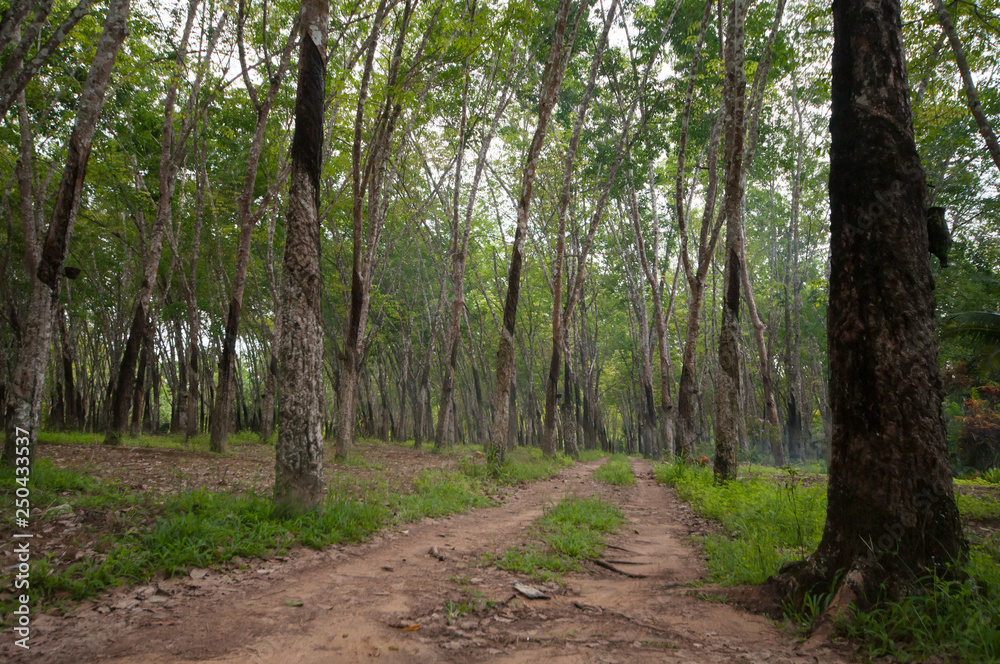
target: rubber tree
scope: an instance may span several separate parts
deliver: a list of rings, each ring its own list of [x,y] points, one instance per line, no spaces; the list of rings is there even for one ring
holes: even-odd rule
[[[323,335],[321,311],[322,279],[320,260],[320,226],[319,207],[329,14],[329,0],[305,0],[300,9],[299,56],[294,128],[291,151],[285,246],[282,269],[282,306],[280,311],[282,332],[279,342],[277,382],[278,406],[274,501],[282,511],[295,514],[318,508],[324,496],[323,464],[324,446],[322,431],[324,392],[323,365]]]
[[[9,384],[6,405],[3,462],[10,467],[16,466],[18,457],[27,457],[29,468],[33,465],[41,417],[46,371],[52,337],[54,311],[57,309],[61,279],[81,198],[95,130],[104,105],[107,87],[121,45],[128,33],[129,0],[112,0],[78,103],[75,122],[69,139],[67,156],[48,227],[35,271],[32,275],[32,291],[25,324],[33,333],[21,335],[13,377]]]
[[[836,586],[829,613],[842,613],[852,601],[862,606],[907,594],[927,574],[947,576],[966,553],[949,464],[935,332],[935,303],[925,206],[927,195],[925,175],[915,145],[898,0],[833,0],[834,34],[829,195],[831,208],[830,282],[827,328],[833,429],[826,523],[818,550],[806,560],[786,570],[787,590],[797,594]]]
[[[556,14],[549,51],[543,73],[538,106],[538,121],[526,154],[521,176],[520,191],[517,202],[517,221],[507,278],[507,290],[503,311],[497,355],[496,383],[490,440],[487,449],[488,462],[496,471],[505,460],[510,413],[511,387],[515,366],[514,347],[514,336],[529,212],[537,168],[552,111],[555,105],[567,62],[564,52],[572,50],[572,43],[566,44],[566,32],[572,0],[561,0]],[[578,9],[582,15],[589,4],[584,0]]]
[[[725,120],[725,148],[724,155],[725,181],[723,214],[726,219],[726,234],[722,320],[719,338],[719,370],[716,389],[715,448],[714,473],[717,481],[727,481],[736,478],[741,413],[740,338],[739,320],[742,264],[742,210],[745,181],[743,175],[744,141],[746,128],[744,123],[746,94],[745,57],[745,22],[747,7],[745,0],[732,0],[729,6],[725,45],[725,79],[723,92]]]
[[[210,450],[217,453],[226,452],[233,395],[233,367],[250,255],[250,247],[253,231],[268,206],[277,186],[284,180],[280,176],[254,211],[252,206],[267,122],[288,67],[298,25],[293,25],[280,56],[278,65],[269,78],[266,89],[262,83],[260,91],[251,81],[246,59],[244,40],[245,3],[240,1],[237,29],[240,60],[244,83],[256,116],[254,130],[249,147],[242,191],[237,198],[237,217],[240,228],[228,311],[218,373],[219,377],[210,424]]]

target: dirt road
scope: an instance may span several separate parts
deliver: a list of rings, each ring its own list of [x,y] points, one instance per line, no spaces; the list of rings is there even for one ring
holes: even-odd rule
[[[273,664],[359,662],[375,658],[388,662],[543,662],[547,664],[595,662],[722,662],[825,663],[847,661],[825,646],[807,653],[766,619],[719,602],[716,589],[690,586],[704,575],[698,553],[687,541],[690,510],[668,489],[653,482],[649,464],[634,461],[637,485],[622,490],[592,480],[591,474],[601,461],[569,467],[556,477],[519,488],[501,505],[443,519],[428,519],[382,535],[367,543],[317,552],[305,550],[283,559],[263,561],[242,570],[197,570],[193,576],[125,590],[82,605],[73,617],[41,616],[34,624],[31,653],[16,653],[4,643],[0,655],[19,661],[83,664],[94,661],[136,664],[200,661]],[[551,600],[527,600],[512,591],[513,581],[529,581],[484,563],[482,557],[531,540],[531,523],[552,503],[567,495],[591,496],[597,492],[620,505],[629,521],[613,539],[605,557],[636,579],[591,564],[565,579],[565,587],[547,587]]]

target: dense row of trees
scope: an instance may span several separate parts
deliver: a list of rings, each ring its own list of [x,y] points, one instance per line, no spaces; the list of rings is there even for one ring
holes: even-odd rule
[[[336,4],[191,0],[165,8],[156,3],[12,2],[3,15],[0,140],[4,429],[27,424],[102,432],[109,444],[138,431],[211,432],[212,450],[225,451],[229,432],[250,429],[270,439],[278,411],[305,390],[282,381],[282,358],[311,368],[308,400],[319,408],[308,435],[336,437],[338,455],[346,455],[354,435],[492,444],[498,458],[512,444],[540,445],[546,450],[617,446],[651,455],[693,452],[718,442],[717,471],[728,477],[740,448],[779,462],[823,455],[833,432],[827,395],[828,157],[830,15],[809,3],[664,0],[653,4],[562,0],[544,3],[361,1]],[[988,287],[997,269],[991,119],[998,116],[994,6],[908,7],[903,17],[916,137],[933,205],[945,207],[957,241],[950,273],[941,273],[939,311],[996,308]],[[943,349],[947,363],[971,359],[970,349],[956,343]],[[322,97],[322,107],[304,108],[303,85]],[[314,358],[294,355],[303,338],[318,352]],[[327,46],[306,70],[318,34]],[[312,236],[292,231],[306,217]]]

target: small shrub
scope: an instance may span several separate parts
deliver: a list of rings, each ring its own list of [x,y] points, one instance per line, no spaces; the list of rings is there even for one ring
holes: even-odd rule
[[[964,465],[980,471],[984,471],[1000,463],[1000,412],[997,407],[1000,403],[1000,385],[987,385],[973,389],[969,399],[964,404],[964,414],[954,418],[959,424],[957,439],[959,460]]]

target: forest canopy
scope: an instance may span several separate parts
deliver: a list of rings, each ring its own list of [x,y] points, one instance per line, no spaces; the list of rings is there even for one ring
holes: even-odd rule
[[[353,436],[448,444],[492,442],[502,450],[517,445],[698,456],[715,449],[720,390],[733,386],[735,449],[743,458],[782,463],[826,457],[832,427],[827,399],[827,329],[832,18],[827,5],[783,0],[740,5],[735,21],[712,2],[441,2],[352,0],[330,3],[318,152],[318,313],[323,351],[316,377],[322,430],[345,456]],[[299,2],[17,2],[3,7],[0,84],[0,234],[2,385],[5,423],[32,402],[43,428],[93,431],[113,443],[136,433],[211,433],[212,450],[225,451],[228,434],[249,429],[267,442],[275,437],[278,361],[284,299],[298,82],[302,81]],[[996,311],[1000,252],[999,171],[984,131],[1000,119],[997,34],[1000,12],[994,2],[939,5],[907,2],[901,16],[915,136],[932,207],[944,208],[953,241],[946,270],[931,256],[940,328],[960,312]],[[939,352],[949,416],[968,418],[972,389],[996,379],[995,345],[982,335],[944,335]],[[30,343],[40,347],[35,396],[25,397],[18,363]],[[999,445],[954,460],[955,465],[994,466]],[[76,194],[65,174],[86,145]],[[720,341],[732,332],[733,364],[720,361]],[[87,110],[93,117],[91,144],[80,139]],[[128,22],[118,41],[109,27],[117,15]],[[521,261],[512,311],[513,255]],[[104,92],[96,72],[111,56]],[[40,283],[55,295],[40,309]],[[510,424],[496,428],[501,400]]]

